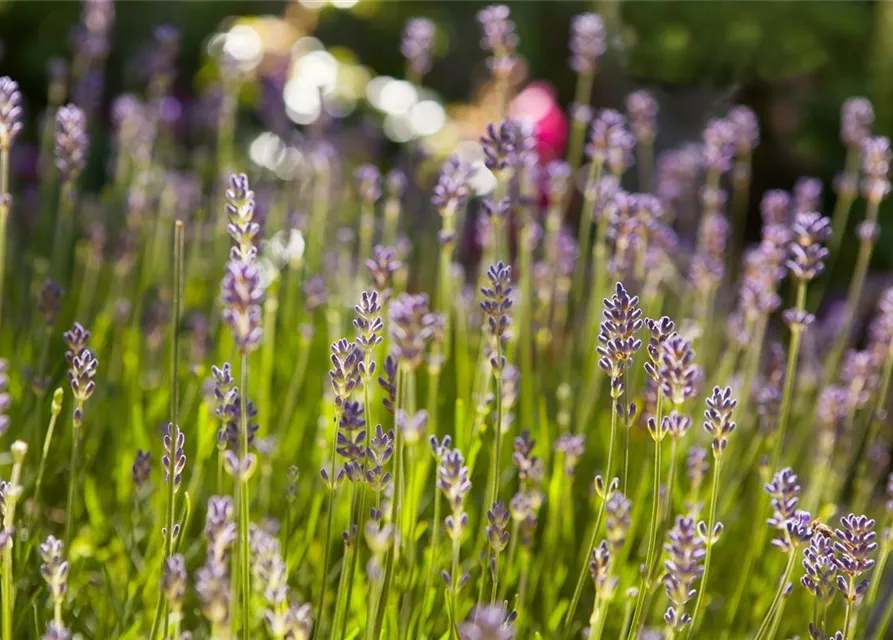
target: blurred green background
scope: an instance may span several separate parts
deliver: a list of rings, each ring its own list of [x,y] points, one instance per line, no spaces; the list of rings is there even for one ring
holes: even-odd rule
[[[754,193],[770,188],[790,188],[798,175],[818,175],[826,184],[826,212],[834,201],[830,185],[844,158],[838,135],[840,105],[849,96],[863,94],[872,99],[877,113],[876,133],[889,134],[893,120],[893,2],[830,1],[826,2],[590,2],[536,0],[508,3],[520,37],[520,50],[529,65],[528,80],[546,80],[554,86],[563,105],[572,99],[575,77],[567,65],[568,29],[572,16],[591,9],[601,13],[613,34],[613,48],[596,84],[595,106],[620,106],[628,91],[643,87],[653,90],[661,105],[657,151],[697,138],[708,117],[721,115],[734,103],[750,104],[761,118],[762,142],[755,156]],[[270,14],[301,22],[327,45],[347,48],[375,72],[400,77],[404,66],[398,49],[401,30],[407,18],[421,14],[433,18],[442,32],[440,56],[425,81],[449,103],[469,101],[486,71],[474,14],[488,2],[361,1],[351,7],[312,9],[293,1],[129,1],[118,2],[102,112],[106,120],[111,97],[124,90],[140,90],[131,64],[157,24],[171,24],[183,33],[176,92],[182,97],[194,93],[207,38],[233,16]],[[46,99],[46,68],[49,58],[70,56],[69,31],[80,20],[80,2],[0,1],[0,73],[12,76],[23,88],[30,118],[40,113]],[[889,266],[893,234],[886,230],[876,253],[877,266]],[[752,214],[751,234],[756,233],[757,218]]]

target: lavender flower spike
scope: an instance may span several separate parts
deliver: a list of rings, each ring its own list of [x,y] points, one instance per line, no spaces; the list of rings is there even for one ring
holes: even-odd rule
[[[603,20],[596,13],[585,13],[575,17],[571,23],[570,56],[570,67],[577,73],[583,75],[591,75],[596,72],[598,59],[606,52],[606,34]]]
[[[431,68],[431,54],[435,41],[436,29],[434,23],[426,18],[412,18],[406,23],[400,48],[401,53],[406,59],[408,72],[420,80]]]
[[[86,131],[86,117],[82,109],[70,104],[60,108],[56,115],[55,146],[55,154],[56,166],[64,181],[73,181],[77,179],[85,166],[88,146],[88,139]]]
[[[22,130],[22,121],[21,94],[17,83],[7,76],[2,76],[0,80],[0,151],[9,151],[15,139]]]

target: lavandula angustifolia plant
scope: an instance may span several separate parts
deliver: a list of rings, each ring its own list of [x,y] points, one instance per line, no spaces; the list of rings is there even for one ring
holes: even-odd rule
[[[622,284],[618,282],[611,299],[604,299],[604,319],[601,324],[598,340],[601,345],[596,350],[599,357],[599,368],[610,376],[612,412],[612,425],[606,472],[609,479],[613,473],[612,464],[613,445],[616,428],[617,414],[621,413],[627,422],[624,432],[624,470],[620,489],[626,494],[626,482],[628,474],[628,428],[635,405],[623,406],[620,399],[626,391],[626,373],[642,343],[635,335],[644,326],[638,296],[630,296]]]
[[[617,584],[617,578],[612,576],[612,564],[613,560],[611,550],[606,541],[602,541],[602,543],[592,551],[588,565],[595,592],[595,596],[592,613],[589,621],[590,629],[587,637],[592,640],[597,640],[602,636],[605,620],[605,613]]]
[[[471,489],[471,483],[469,479],[469,471],[462,454],[457,448],[443,453],[437,471],[437,483],[452,511],[444,521],[446,531],[452,542],[452,557],[450,571],[443,570],[442,575],[450,596],[448,606],[451,628],[456,629],[458,598],[458,593],[468,580],[468,574],[459,575],[459,553],[468,523],[468,515],[464,510],[465,497]]]
[[[360,166],[355,170],[354,175],[360,206],[358,255],[362,257],[371,255],[372,247],[372,241],[375,223],[375,206],[381,195],[381,175],[378,169],[369,163]]]
[[[43,562],[40,567],[40,572],[48,586],[53,607],[53,620],[57,625],[62,626],[62,609],[64,605],[68,588],[68,579],[70,564],[64,557],[65,544],[50,534],[38,549]]]
[[[810,539],[808,546],[804,547],[802,565],[805,573],[799,582],[814,597],[813,617],[811,625],[824,630],[827,616],[827,609],[836,591],[836,577],[838,569],[836,557],[833,552],[832,540],[820,531],[815,531]],[[818,610],[822,606],[822,621],[820,625]]]
[[[68,376],[75,402],[72,417],[73,434],[69,472],[70,476],[65,533],[66,544],[70,541],[75,511],[74,501],[78,474],[78,451],[80,444],[85,402],[92,396],[95,386],[94,378],[98,368],[98,361],[95,355],[86,347],[91,333],[76,322],[72,329],[62,336],[69,348],[64,355],[69,367]]]
[[[415,84],[420,84],[425,74],[429,72],[432,64],[431,58],[436,36],[436,27],[433,21],[426,18],[412,18],[405,23],[400,47],[400,51],[406,61],[406,76],[409,81]]]
[[[845,231],[852,206],[858,195],[860,157],[863,143],[871,134],[875,116],[871,102],[866,97],[850,97],[842,105],[840,119],[840,139],[846,149],[846,158],[843,170],[836,178],[834,185],[837,198],[832,215],[832,235],[829,241],[829,249],[833,260],[835,260]]]
[[[431,201],[441,217],[442,223],[438,238],[440,246],[438,269],[437,308],[445,316],[444,337],[444,352],[449,354],[453,311],[453,300],[451,270],[457,231],[457,219],[466,206],[471,194],[469,181],[473,174],[471,165],[463,161],[456,155],[451,155],[443,164],[432,192]]]
[[[571,137],[568,149],[568,162],[574,172],[580,165],[586,129],[591,115],[590,105],[593,81],[598,67],[598,61],[607,49],[605,27],[601,17],[594,13],[585,13],[577,16],[572,20],[569,46],[570,52],[569,66],[577,75],[574,99],[571,108],[572,124]]]
[[[651,177],[653,170],[653,144],[656,133],[656,122],[658,111],[658,104],[654,97],[648,91],[640,90],[630,94],[626,99],[626,107],[630,125],[636,139],[636,163],[638,170],[638,191],[645,192],[651,190]]]
[[[347,475],[345,466],[336,473],[335,468],[339,446],[338,441],[344,409],[350,402],[351,393],[360,381],[359,366],[361,354],[354,343],[342,338],[331,346],[331,360],[332,368],[329,372],[329,378],[333,389],[335,409],[334,422],[334,433],[331,448],[331,470],[321,469],[320,474],[328,490],[328,516],[325,537],[325,547],[322,578],[319,600],[317,619],[322,620],[325,610],[326,581],[328,573],[331,549],[331,532],[334,520],[336,490]],[[314,632],[315,636],[320,626],[318,623]]]
[[[764,488],[771,498],[772,516],[767,522],[769,526],[780,531],[780,535],[770,543],[789,557],[774,598],[755,637],[762,638],[764,633],[773,628],[773,620],[781,617],[791,574],[794,567],[799,546],[810,540],[813,534],[810,523],[810,513],[798,509],[800,487],[797,483],[797,477],[789,467],[775,473],[772,481]]]
[[[517,613],[513,611],[506,615],[505,607],[491,604],[476,606],[469,614],[468,618],[458,627],[458,636],[460,640],[516,640],[516,629],[514,623],[517,617]]]
[[[243,633],[249,634],[251,619],[250,611],[249,526],[250,521],[249,506],[250,497],[249,480],[256,462],[256,457],[249,450],[248,382],[249,376],[249,355],[259,346],[263,333],[261,325],[261,305],[264,295],[264,286],[256,259],[258,250],[255,242],[261,228],[254,219],[255,197],[244,174],[231,176],[225,195],[225,211],[229,219],[227,231],[236,244],[231,250],[221,285],[222,317],[231,330],[240,355],[240,448],[238,456],[233,452],[225,460],[238,488],[239,522],[239,554],[241,602]]]
[[[84,111],[75,105],[65,105],[58,110],[56,116],[55,141],[55,161],[61,182],[61,191],[59,201],[59,209],[54,234],[52,261],[53,273],[56,278],[67,272],[69,257],[68,249],[76,201],[76,184],[85,166],[88,146],[88,139],[86,131],[87,121]]]
[[[489,564],[492,582],[490,604],[495,605],[499,578],[499,557],[508,544],[510,536],[508,529],[508,524],[511,514],[502,501],[494,502],[490,510],[486,511],[486,516],[488,524],[485,528],[485,534],[491,549]]]
[[[663,578],[667,595],[671,603],[664,616],[670,638],[675,638],[676,634],[692,622],[692,616],[684,611],[685,604],[695,596],[694,584],[704,572],[704,565],[707,552],[704,547],[704,542],[697,533],[694,519],[690,517],[677,516],[674,527],[670,531],[664,548],[668,556],[664,563],[666,572]],[[701,592],[705,588],[702,583]]]
[[[849,636],[852,609],[867,591],[870,582],[867,578],[857,584],[856,580],[874,566],[875,562],[870,556],[877,550],[875,521],[864,515],[850,514],[839,519],[841,527],[834,531],[835,539],[832,546],[837,555],[838,574],[836,580],[837,587],[846,602],[846,609],[843,627],[844,640]]]
[[[378,293],[374,290],[370,293],[364,291],[361,295],[361,301],[354,309],[357,315],[353,322],[357,335],[356,346],[362,357],[356,366],[363,385],[363,408],[357,409],[357,403],[345,403],[342,408],[341,428],[337,440],[342,456],[350,457],[348,477],[351,481],[351,518],[347,535],[355,535],[351,532],[360,526],[359,518],[365,514],[368,448],[365,443],[368,428],[371,423],[371,386],[376,367],[373,359],[374,351],[383,339],[379,334],[384,329],[379,313],[381,309]],[[342,638],[345,634],[353,587],[353,578],[359,554],[359,548],[354,539],[354,544],[348,546],[349,570],[347,577],[341,634]]]
[[[227,496],[212,496],[208,502],[205,531],[207,546],[207,555],[205,565],[196,572],[196,587],[202,612],[211,624],[212,638],[227,640],[230,636],[229,630],[230,620],[230,603],[229,550],[238,537],[238,529],[233,520],[232,500]]]
[[[493,79],[497,117],[502,118],[506,112],[510,97],[508,93],[510,76],[515,67],[516,61],[515,51],[518,44],[518,37],[515,31],[515,24],[510,18],[510,11],[507,5],[492,5],[479,11],[477,17],[483,32],[481,47],[492,55],[486,60]]]
[[[170,611],[169,616],[173,623],[172,640],[179,640],[181,636],[180,631],[183,602],[185,595],[187,577],[185,559],[182,554],[175,554],[165,560],[162,573],[161,588]]]
[[[589,212],[595,212],[594,205],[603,169],[607,167],[615,179],[619,180],[626,168],[630,164],[635,138],[627,129],[626,117],[614,110],[604,109],[598,115],[593,122],[585,151],[591,162],[587,185],[588,203],[584,207],[580,220],[578,235],[580,246],[580,254],[585,261],[589,259],[591,242],[592,218]],[[608,241],[609,215],[596,215],[596,234],[594,252],[592,256],[595,265],[605,265],[609,258],[608,249]],[[609,294],[607,290],[607,269],[597,268],[595,272],[593,295],[596,301]],[[585,274],[583,269],[578,269],[575,275],[572,300],[575,305],[581,306]]]
[[[733,245],[729,263],[732,270],[737,269],[740,255],[743,247],[746,216],[749,200],[752,169],[752,156],[754,148],[759,144],[760,130],[756,114],[748,106],[738,105],[729,110],[727,118],[734,130],[733,143],[735,160],[732,172],[733,191],[732,196]]]
[[[164,558],[162,568],[162,587],[157,598],[155,614],[150,638],[154,640],[160,624],[160,617],[166,597],[168,606],[164,613],[163,635],[167,637],[172,613],[176,617],[174,639],[179,636],[180,612],[174,606],[164,587],[165,572],[169,570],[168,563],[173,561],[175,549],[179,547],[180,524],[176,522],[176,498],[182,482],[182,476],[186,463],[186,457],[184,451],[185,435],[179,428],[179,337],[184,280],[184,230],[182,221],[176,220],[174,231],[174,260],[173,279],[174,301],[171,319],[171,367],[170,418],[163,437],[164,453],[162,460],[167,488],[167,500],[165,512],[165,524],[162,530],[164,541]],[[185,566],[183,570],[185,581]]]
[[[622,406],[620,399],[624,392],[624,375],[635,354],[641,346],[641,341],[635,338],[635,333],[643,327],[642,313],[638,306],[638,296],[630,296],[622,284],[617,282],[612,299],[604,299],[604,317],[598,337],[600,345],[597,349],[599,360],[599,367],[611,377],[611,429],[606,467],[606,478],[612,478],[613,468],[613,456],[618,420],[618,408],[622,409],[624,416],[632,413],[631,409]],[[581,596],[586,574],[585,564],[578,578],[575,590],[565,620],[563,638],[567,638],[574,623],[574,615]],[[609,493],[604,493],[602,500],[585,556],[588,558],[595,546],[598,532],[604,512],[605,503]],[[597,475],[596,484],[604,481]],[[609,480],[609,486],[613,486],[615,481]],[[620,490],[625,493],[623,483]]]
[[[488,269],[487,276],[489,284],[481,289],[484,298],[480,305],[487,318],[493,348],[496,355],[489,361],[495,377],[496,415],[494,431],[494,443],[492,468],[491,503],[495,503],[498,497],[500,470],[502,430],[502,378],[506,363],[503,349],[509,338],[509,329],[511,322],[509,311],[512,305],[511,267],[500,261]]]
[[[789,417],[793,388],[803,333],[813,318],[806,310],[806,288],[809,283],[822,274],[828,251],[823,245],[830,232],[830,221],[815,212],[798,213],[791,227],[791,240],[789,246],[789,258],[786,265],[796,283],[796,300],[794,308],[785,311],[783,317],[791,332],[791,337],[788,349],[785,383],[779,417],[779,423],[772,461],[772,468],[777,468],[780,460]]]
[[[826,364],[826,379],[831,379],[831,374],[836,370],[852,330],[874,247],[880,232],[877,221],[879,206],[892,189],[888,178],[893,155],[888,137],[865,137],[862,143],[861,157],[863,177],[862,182],[862,194],[866,201],[866,212],[864,221],[857,226],[856,234],[859,241],[859,250],[847,294],[844,322],[835,342]]]
[[[7,223],[12,203],[12,197],[9,190],[10,152],[13,142],[22,129],[22,118],[21,95],[17,83],[7,76],[2,76],[0,80],[0,312],[2,312],[3,286],[5,272]]]
[[[9,481],[0,480],[0,514],[2,518],[0,533],[0,553],[2,553],[2,569],[0,569],[0,578],[2,578],[2,634],[3,640],[12,640],[14,601],[15,603],[15,587],[13,561],[13,548],[15,544],[16,532],[16,506],[22,494],[23,488],[20,483],[23,463],[28,448],[25,442],[18,440],[11,445],[12,469]]]
[[[690,635],[698,621],[703,595],[707,587],[712,549],[719,534],[716,521],[716,507],[719,490],[720,467],[728,442],[728,436],[734,432],[736,425],[731,419],[732,413],[738,402],[732,398],[730,388],[714,387],[712,395],[706,400],[707,407],[704,428],[712,438],[711,446],[714,460],[714,466],[708,516],[706,527],[706,548],[703,579],[692,616],[692,625],[689,631]]]
[[[491,200],[486,203],[492,226],[494,244],[492,260],[509,260],[509,231],[507,218],[511,208],[511,203],[508,186],[520,163],[521,157],[531,146],[531,134],[524,123],[511,119],[506,119],[497,124],[490,123],[480,141],[486,167],[494,174],[496,181]]]
[[[351,488],[351,507],[348,528],[342,535],[345,545],[345,556],[344,565],[348,570],[342,570],[337,593],[333,629],[336,633],[349,604],[357,548],[358,521],[365,509],[364,505],[358,510],[358,500],[362,505],[364,494],[365,472],[364,468],[367,431],[363,405],[356,401],[345,401],[341,407],[336,444],[336,451],[344,460],[344,469]],[[345,634],[346,620],[344,620],[341,633]]]

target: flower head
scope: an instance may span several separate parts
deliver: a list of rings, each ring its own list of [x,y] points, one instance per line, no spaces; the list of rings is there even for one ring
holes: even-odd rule
[[[442,215],[454,215],[465,206],[471,194],[469,182],[474,173],[473,166],[462,160],[455,154],[449,157],[441,167],[440,173],[432,195],[432,202]]]
[[[875,117],[871,102],[865,97],[850,97],[844,103],[841,110],[841,127],[840,134],[842,142],[848,147],[858,149],[864,140],[871,134],[871,130]]]
[[[635,333],[643,326],[642,313],[638,306],[639,296],[630,296],[622,284],[617,282],[612,298],[604,300],[604,317],[597,340],[602,344],[597,349],[600,367],[615,379],[619,378],[621,374],[629,365],[634,355],[641,346],[641,341],[635,338]]]
[[[791,241],[789,245],[790,256],[786,264],[794,277],[803,282],[808,282],[821,275],[824,269],[824,260],[828,254],[828,249],[821,245],[830,237],[830,220],[814,212],[800,212],[796,216],[791,227]]]
[[[713,437],[712,447],[715,458],[721,457],[727,445],[727,437],[736,429],[736,424],[731,420],[732,412],[737,405],[737,401],[731,398],[731,387],[722,388],[714,387],[712,396],[706,399],[706,407],[704,429]]]
[[[17,83],[7,76],[2,76],[0,80],[0,150],[8,151],[15,139],[22,130],[22,119],[21,94]]]
[[[86,163],[88,140],[86,129],[86,117],[83,110],[71,104],[61,107],[56,114],[55,145],[55,158],[56,166],[64,181],[74,181],[79,177]]]
[[[570,53],[571,51],[570,66],[576,73],[583,75],[590,75],[596,72],[598,59],[606,52],[606,36],[604,23],[600,16],[594,13],[584,13],[574,17],[571,24]]]
[[[653,141],[656,133],[656,120],[658,112],[658,103],[649,92],[644,90],[640,90],[627,95],[626,104],[627,112],[632,130],[638,140],[648,142]]]
[[[431,64],[431,55],[435,40],[436,28],[433,22],[426,18],[413,18],[408,20],[404,28],[400,49],[401,53],[406,60],[408,69],[410,73],[420,78],[430,70]]]
[[[866,137],[862,142],[861,148],[862,156],[862,165],[864,176],[862,186],[864,196],[868,201],[877,204],[890,193],[890,183],[888,178],[891,159],[890,141],[887,137],[879,136],[877,137]]]
[[[591,127],[589,141],[586,147],[586,154],[595,162],[607,164],[612,173],[620,176],[633,162],[632,150],[635,145],[635,137],[627,130],[625,117],[617,111],[610,109],[603,109],[595,119]]]
[[[703,540],[697,535],[694,518],[677,516],[674,526],[670,531],[664,548],[669,557],[664,561],[665,570],[664,583],[667,595],[672,604],[668,609],[664,618],[666,623],[676,629],[680,629],[690,622],[691,618],[684,610],[684,606],[696,593],[693,586],[703,572],[703,561],[706,554]]]

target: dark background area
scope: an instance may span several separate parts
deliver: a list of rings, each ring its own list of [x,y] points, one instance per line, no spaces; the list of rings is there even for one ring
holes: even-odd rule
[[[572,99],[575,77],[567,65],[568,28],[573,15],[593,9],[601,13],[612,32],[613,47],[596,82],[593,100],[596,106],[620,106],[627,92],[642,87],[653,90],[661,105],[657,151],[697,138],[708,117],[722,115],[734,103],[749,104],[760,116],[763,137],[755,156],[751,235],[756,234],[758,194],[768,188],[790,188],[799,175],[815,175],[825,182],[826,214],[834,202],[830,184],[843,162],[844,151],[838,139],[840,106],[849,95],[868,95],[876,106],[876,133],[889,134],[893,117],[893,2],[566,2],[544,1],[509,2],[520,39],[520,51],[529,65],[528,80],[546,80],[555,87],[563,105]],[[387,2],[363,0],[348,10],[327,7],[317,12],[283,1],[124,1],[117,4],[101,117],[107,121],[111,97],[123,91],[140,91],[137,57],[157,24],[173,24],[182,34],[176,92],[185,99],[197,92],[207,38],[235,15],[313,16],[305,27],[328,46],[344,47],[377,73],[400,76],[404,68],[398,44],[405,20],[418,14],[433,18],[442,33],[437,62],[425,81],[449,103],[469,101],[486,72],[475,15],[484,2]],[[51,57],[70,57],[69,32],[80,20],[80,2],[0,1],[0,74],[16,78],[23,90],[31,123],[27,137],[36,138],[33,120],[46,102],[46,66]],[[890,266],[892,234],[886,230],[875,253],[877,267]],[[853,217],[857,222],[862,214],[858,204]]]

